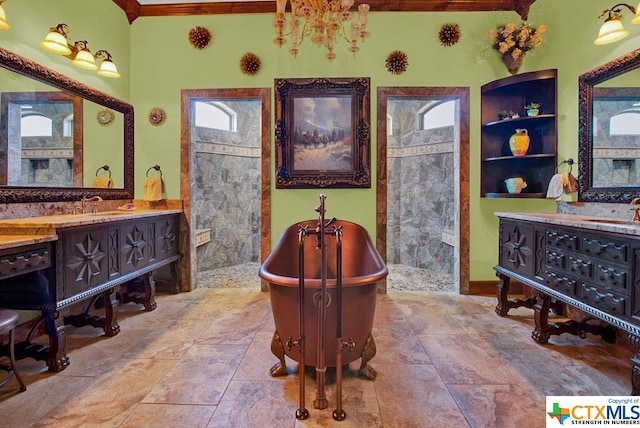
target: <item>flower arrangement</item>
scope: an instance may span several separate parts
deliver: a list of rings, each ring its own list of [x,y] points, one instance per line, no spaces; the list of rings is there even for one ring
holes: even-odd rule
[[[511,22],[500,26],[495,30],[489,31],[489,36],[493,41],[493,48],[501,54],[504,63],[512,74],[516,73],[526,52],[537,47],[545,40],[543,36],[547,28],[546,24],[542,24],[536,28],[530,26],[527,22],[523,22],[518,25]]]

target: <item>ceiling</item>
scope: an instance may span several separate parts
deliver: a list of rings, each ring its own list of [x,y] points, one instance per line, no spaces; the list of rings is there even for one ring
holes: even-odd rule
[[[187,2],[172,0],[112,0],[125,12],[130,24],[139,17],[229,14],[252,13],[275,13],[275,0],[240,0],[232,2],[217,0],[191,0]],[[356,3],[365,2],[370,4],[370,11],[435,12],[490,11],[515,11],[523,20],[527,19],[529,8],[536,0],[363,0]]]
[[[197,3],[223,3],[223,0],[191,0],[188,2],[172,0],[138,0],[139,5],[148,5],[171,4],[176,4]],[[236,1],[243,2],[266,1],[270,1],[275,4],[275,0],[238,0]]]

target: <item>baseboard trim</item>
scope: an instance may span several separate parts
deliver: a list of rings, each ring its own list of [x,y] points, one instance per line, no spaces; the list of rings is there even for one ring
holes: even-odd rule
[[[469,286],[469,295],[496,295],[499,280],[494,280],[490,281],[470,281]],[[530,288],[524,284],[511,278],[509,285],[509,294],[530,294]]]

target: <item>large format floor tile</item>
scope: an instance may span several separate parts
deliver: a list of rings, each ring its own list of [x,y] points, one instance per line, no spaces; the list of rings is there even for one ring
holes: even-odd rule
[[[548,345],[539,345],[530,338],[533,323],[532,312],[524,307],[514,310],[505,318],[494,314],[495,297],[462,296],[449,292],[415,292],[391,290],[385,295],[378,295],[373,333],[378,351],[370,363],[378,374],[375,380],[360,379],[357,375],[360,359],[345,367],[342,392],[346,421],[336,422],[331,415],[336,406],[335,368],[328,368],[325,394],[329,404],[326,409],[315,409],[313,403],[318,391],[313,367],[305,371],[305,408],[310,412],[307,421],[296,420],[295,414],[300,405],[298,364],[287,357],[288,376],[272,378],[268,370],[279,360],[270,352],[274,327],[268,293],[254,289],[226,287],[198,289],[190,293],[157,295],[158,309],[144,313],[140,305],[124,304],[119,311],[120,334],[109,339],[98,330],[90,327],[68,328],[67,344],[71,365],[61,373],[49,373],[43,363],[28,359],[17,361],[27,385],[27,392],[19,393],[15,379],[0,390],[0,427],[246,427],[492,427],[545,426],[545,395],[628,395],[630,390],[630,352],[623,346],[608,344],[590,334],[585,340],[569,335],[552,337]]]

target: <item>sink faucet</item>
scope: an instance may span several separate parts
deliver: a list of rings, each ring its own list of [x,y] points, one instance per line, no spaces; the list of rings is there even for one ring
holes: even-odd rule
[[[81,200],[81,214],[85,214],[87,213],[86,208],[86,202],[96,202],[103,201],[103,199],[98,195],[89,198],[87,198],[83,196]]]
[[[634,222],[640,222],[640,198],[634,198],[631,202],[632,208],[629,209],[635,211],[635,213],[633,219]]]

